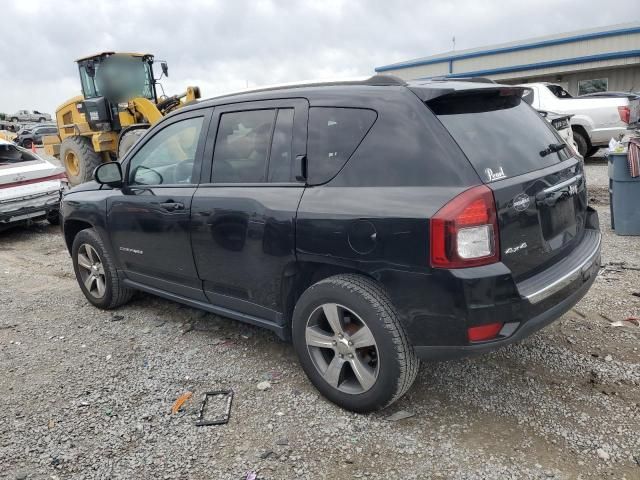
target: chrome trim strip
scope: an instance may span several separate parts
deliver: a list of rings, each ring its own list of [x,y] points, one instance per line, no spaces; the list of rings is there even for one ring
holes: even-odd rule
[[[581,276],[583,270],[587,265],[591,266],[596,256],[600,251],[602,235],[599,234],[596,246],[593,250],[583,262],[563,276],[559,278],[537,291],[523,297],[533,303],[538,303],[557,292]]]
[[[543,194],[547,194],[555,192],[562,189],[563,188],[573,184],[576,183],[581,180],[583,175],[582,174],[578,174],[572,178],[547,188],[542,191]]]

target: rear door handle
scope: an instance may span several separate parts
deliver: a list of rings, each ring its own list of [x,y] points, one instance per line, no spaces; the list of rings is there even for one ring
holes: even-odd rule
[[[184,210],[185,207],[183,203],[177,202],[173,202],[169,201],[169,202],[160,203],[160,206],[164,209],[170,211],[180,210]]]

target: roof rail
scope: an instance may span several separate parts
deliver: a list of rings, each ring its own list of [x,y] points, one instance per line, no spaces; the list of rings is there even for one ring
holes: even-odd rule
[[[238,95],[263,92],[286,89],[312,87],[350,85],[387,86],[405,86],[408,84],[399,77],[392,75],[384,75],[376,74],[370,77],[351,78],[331,80],[316,80],[286,83],[271,85],[235,91],[219,95],[212,98],[221,98]]]
[[[497,83],[493,80],[485,77],[456,77],[439,76],[435,77],[422,78],[419,80],[440,81],[458,81],[480,83],[490,83],[494,84]]]

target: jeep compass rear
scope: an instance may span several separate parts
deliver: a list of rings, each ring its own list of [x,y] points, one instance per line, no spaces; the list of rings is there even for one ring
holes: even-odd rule
[[[323,395],[344,408],[363,413],[385,407],[404,395],[417,375],[419,359],[453,358],[492,349],[521,339],[560,317],[589,290],[600,264],[600,237],[597,214],[588,206],[582,160],[534,110],[521,99],[522,89],[483,81],[402,81],[394,77],[376,76],[367,80],[286,86],[211,99],[180,109],[149,129],[119,163],[105,163],[95,171],[96,182],[74,188],[62,203],[64,232],[81,290],[90,302],[103,309],[123,305],[138,289],[230,318],[265,327],[293,343],[305,373]]]

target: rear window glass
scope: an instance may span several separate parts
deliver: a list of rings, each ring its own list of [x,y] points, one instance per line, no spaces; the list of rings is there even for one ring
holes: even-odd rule
[[[216,141],[213,162],[213,178],[216,183],[255,183],[266,182],[266,169],[272,130],[276,112],[275,110],[254,110],[222,114]]]
[[[314,107],[309,109],[307,156],[308,154],[308,175],[310,183],[316,184],[326,182],[338,173],[353,153],[375,121],[376,117],[375,111],[366,109]]]
[[[561,139],[540,115],[518,96],[512,95],[501,95],[499,91],[482,93],[450,95],[431,100],[428,104],[462,149],[484,182],[489,182],[523,174],[553,165],[570,157],[567,149],[541,155],[550,145],[562,143]]]

